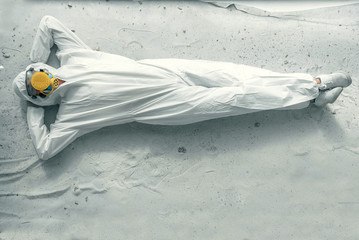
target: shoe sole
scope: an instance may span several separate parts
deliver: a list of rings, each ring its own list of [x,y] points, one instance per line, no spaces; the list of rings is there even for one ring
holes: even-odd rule
[[[316,105],[318,107],[323,107],[327,105],[327,104],[331,104],[335,102],[342,92],[343,91],[343,87],[337,87],[330,90],[328,91],[336,91],[333,93],[335,93],[333,97],[330,101],[324,102],[322,104],[318,104],[318,102],[315,102],[314,105]]]
[[[332,103],[331,104],[335,102],[340,95],[342,93],[343,89],[342,87],[337,87],[338,89],[338,91],[335,96],[333,100],[330,102],[328,103]]]
[[[347,87],[351,85],[352,83],[352,79],[350,75],[346,72],[342,71],[338,71],[334,73],[340,73],[344,74],[349,81],[349,84],[345,86],[340,86],[343,87]]]

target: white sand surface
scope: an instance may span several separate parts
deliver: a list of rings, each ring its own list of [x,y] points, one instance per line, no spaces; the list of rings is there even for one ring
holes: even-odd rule
[[[272,12],[239,4],[227,6],[201,2],[182,2],[48,1],[15,1],[5,0],[0,2],[0,100],[0,239],[244,239],[359,239],[359,112],[358,105],[359,45],[359,5],[355,4],[291,12]],[[353,77],[353,84],[345,90],[335,103],[322,109],[314,107],[296,111],[270,111],[214,120],[183,126],[157,126],[134,123],[105,128],[81,137],[55,157],[47,161],[38,160],[26,124],[26,104],[13,93],[11,86],[13,78],[30,63],[28,56],[39,21],[43,15],[53,15],[69,27],[93,49],[119,54],[135,59],[152,58],[177,58],[219,60],[246,64],[281,72],[305,72],[313,75],[341,70],[348,71]],[[48,124],[54,120],[57,107],[46,108]],[[55,66],[59,63],[53,55],[49,61]]]

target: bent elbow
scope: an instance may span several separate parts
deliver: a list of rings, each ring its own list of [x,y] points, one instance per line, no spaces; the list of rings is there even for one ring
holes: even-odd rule
[[[47,160],[54,156],[57,153],[56,150],[51,147],[50,143],[50,139],[48,138],[46,138],[45,141],[42,142],[42,144],[35,145],[36,150],[38,157],[42,160]]]
[[[36,149],[37,154],[39,158],[39,159],[43,160],[47,160],[54,156],[53,154],[49,154],[49,151],[48,150],[44,150]]]
[[[40,25],[47,25],[49,19],[50,20],[55,19],[55,18],[49,15],[44,15],[46,16],[43,16],[40,22]]]

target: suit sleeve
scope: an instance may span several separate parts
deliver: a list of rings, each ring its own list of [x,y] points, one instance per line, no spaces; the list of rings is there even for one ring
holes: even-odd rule
[[[30,54],[30,60],[33,62],[46,62],[49,56],[51,51],[51,47],[55,44],[61,50],[79,48],[86,49],[90,49],[86,44],[69,29],[65,26],[57,19],[51,16],[44,16],[40,22],[34,41]]]
[[[58,126],[57,122],[51,125],[51,130],[50,132],[44,123],[44,108],[32,106],[28,106],[27,111],[27,120],[30,134],[35,148],[40,159],[46,160],[52,157],[58,153],[80,136],[79,130],[70,129],[62,128]]]

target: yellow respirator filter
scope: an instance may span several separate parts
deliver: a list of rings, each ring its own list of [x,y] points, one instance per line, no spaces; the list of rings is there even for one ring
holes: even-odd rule
[[[58,79],[54,78],[52,73],[46,72],[35,72],[31,78],[31,84],[33,87],[35,89],[41,92],[42,94],[47,95],[52,93],[54,89],[56,89],[59,85]]]

